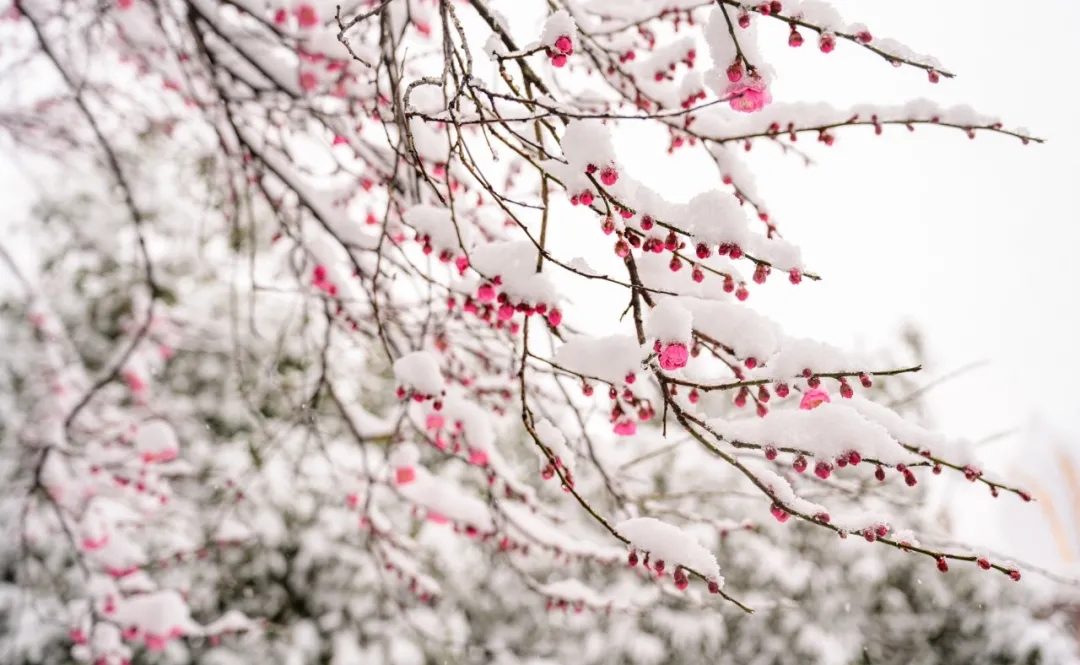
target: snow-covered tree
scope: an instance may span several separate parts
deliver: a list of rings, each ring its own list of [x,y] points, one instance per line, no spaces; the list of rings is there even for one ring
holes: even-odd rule
[[[796,48],[811,34],[826,54],[839,44],[939,78],[951,76],[939,63],[849,23],[822,2],[606,2],[504,3],[407,0],[330,5],[207,0],[90,3],[18,0],[7,15],[16,75],[41,92],[0,118],[45,170],[50,196],[31,218],[39,270],[8,247],[3,256],[20,283],[4,310],[5,364],[3,611],[9,625],[3,645],[22,662],[122,663],[161,651],[179,662],[629,662],[1065,662],[1073,645],[1054,623],[1035,619],[1013,563],[950,545],[920,509],[924,483],[940,472],[962,474],[1002,500],[1028,500],[1026,493],[982,472],[970,447],[934,434],[916,412],[887,406],[918,364],[893,364],[791,336],[744,302],[759,288],[803,288],[828,268],[806,265],[796,246],[783,239],[739,153],[757,143],[784,147],[809,133],[828,146],[848,126],[924,125],[1033,138],[970,111],[931,104],[849,109],[772,101],[768,43],[778,37]],[[674,202],[621,164],[622,142],[641,124],[669,133],[670,164],[702,155],[715,164],[715,180],[690,201]],[[622,319],[599,321],[592,285],[627,304]]]

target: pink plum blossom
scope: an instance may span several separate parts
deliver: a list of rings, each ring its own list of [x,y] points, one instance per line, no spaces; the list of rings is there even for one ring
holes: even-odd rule
[[[800,409],[807,410],[813,409],[823,403],[830,402],[830,397],[826,391],[819,389],[812,389],[804,393],[800,403]]]
[[[415,471],[412,467],[398,467],[395,472],[395,482],[399,485],[404,485],[413,482],[416,476]]]
[[[671,371],[685,367],[688,361],[689,353],[685,344],[679,343],[669,344],[662,348],[659,357],[659,363],[664,370]]]
[[[745,113],[751,113],[759,111],[772,101],[772,97],[765,84],[759,80],[748,83],[744,80],[729,83],[725,90],[725,95],[730,98],[730,105],[733,110]]]
[[[430,432],[434,432],[442,429],[445,424],[445,420],[444,416],[438,413],[432,413],[427,415],[425,424],[425,428]]]

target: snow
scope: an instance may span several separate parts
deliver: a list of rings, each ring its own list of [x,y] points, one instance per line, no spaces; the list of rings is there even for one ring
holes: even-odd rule
[[[154,420],[140,426],[135,438],[135,446],[144,460],[151,461],[158,460],[167,461],[178,452],[179,447],[175,433],[169,424],[162,420]]]
[[[628,374],[639,372],[642,368],[642,364],[648,352],[644,349],[632,337],[621,335],[614,335],[598,338],[582,336],[569,340],[558,348],[552,360],[555,364],[568,370],[616,385],[623,385]]]
[[[646,335],[663,343],[679,343],[688,344],[691,340],[693,325],[693,314],[675,298],[663,297],[658,298],[656,305],[649,313],[646,325]]]
[[[471,245],[471,238],[469,228],[462,225],[455,224],[450,209],[425,204],[411,207],[402,214],[403,221],[414,228],[421,235],[429,236],[431,245],[436,252],[446,250],[450,251],[455,254],[459,252],[461,247]],[[459,240],[459,232],[462,238]]]
[[[815,340],[795,338],[784,338],[777,353],[768,359],[766,367],[754,372],[754,378],[770,378],[779,381],[788,381],[803,374],[804,369],[811,369],[815,374],[834,373],[854,373],[866,369],[865,360],[850,352],[844,351],[834,346]]]
[[[708,425],[726,439],[765,446],[772,445],[781,448],[790,448],[806,452],[818,460],[830,462],[851,451],[858,451],[864,458],[874,459],[891,466],[901,463],[908,464],[921,461],[919,457],[906,450],[882,426],[863,417],[855,408],[836,402],[822,404],[812,410],[794,409],[772,409],[765,418],[745,418],[736,420],[710,419]]]
[[[565,128],[561,143],[565,157],[569,165],[570,170],[578,174],[583,174],[590,163],[600,168],[617,164],[610,131],[603,123],[597,120],[573,120]]]
[[[540,440],[572,474],[573,472],[574,456],[567,445],[566,436],[547,419],[542,419],[535,424],[534,429]],[[541,465],[547,465],[548,461],[546,457],[541,457]]]
[[[574,20],[566,10],[559,10],[552,13],[545,22],[540,37],[540,42],[543,46],[554,49],[556,41],[561,37],[565,36],[570,38],[576,52],[580,47],[577,36],[578,31]]]
[[[500,278],[501,284],[497,289],[509,296],[515,304],[519,303],[555,305],[562,299],[548,275],[536,271],[538,251],[535,245],[527,240],[508,242],[493,242],[474,247],[469,254],[471,266],[481,274],[489,279]]]
[[[719,566],[714,555],[680,528],[652,517],[639,517],[629,519],[616,525],[615,530],[630,541],[633,547],[648,552],[653,561],[663,560],[669,567],[682,566],[692,569],[708,578],[721,581]]]
[[[597,592],[576,579],[564,579],[544,585],[538,590],[544,595],[559,600],[564,600],[572,604],[580,602],[592,607],[602,606],[607,603]]]
[[[432,352],[422,351],[417,351],[403,356],[395,361],[393,366],[395,378],[401,386],[414,390],[423,395],[438,395],[442,392],[445,385],[438,358]]]
[[[695,329],[733,349],[738,358],[754,358],[760,360],[768,359],[778,352],[780,331],[777,324],[750,308],[739,303],[715,301],[684,297],[679,301],[687,310],[692,311]]]

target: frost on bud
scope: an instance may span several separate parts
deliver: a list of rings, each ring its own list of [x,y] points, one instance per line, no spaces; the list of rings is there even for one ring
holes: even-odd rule
[[[789,46],[795,48],[801,47],[804,43],[804,39],[803,37],[794,26],[793,26],[789,35],[788,42]]]
[[[792,464],[794,470],[799,473],[803,473],[807,469],[808,463],[805,457],[799,454],[795,459]]]
[[[778,451],[773,445],[768,445],[764,447],[764,452],[766,459],[771,461],[776,459],[778,455]]]
[[[991,567],[991,563],[986,557],[981,557],[977,559],[976,563],[981,569],[985,570],[989,570]]]
[[[831,53],[835,48],[836,44],[834,36],[828,33],[821,33],[819,37],[819,48],[822,53]]]
[[[820,461],[816,463],[814,471],[815,475],[821,479],[828,479],[830,476],[833,468],[831,464],[823,461]]]

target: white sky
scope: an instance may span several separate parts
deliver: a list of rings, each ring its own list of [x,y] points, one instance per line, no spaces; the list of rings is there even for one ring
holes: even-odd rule
[[[1074,255],[1080,245],[1074,189],[1080,179],[1080,136],[1075,117],[1075,88],[1060,82],[1078,63],[1068,46],[1080,21],[1080,3],[1070,0],[1039,2],[1038,16],[1023,14],[1007,1],[916,0],[832,0],[847,18],[864,22],[875,35],[897,38],[917,51],[931,53],[958,77],[933,86],[922,71],[891,67],[876,56],[844,43],[829,57],[817,52],[811,40],[801,50],[789,49],[782,26],[761,33],[766,57],[779,74],[773,93],[777,101],[826,101],[838,106],[866,103],[894,104],[923,95],[944,104],[969,104],[980,112],[1000,117],[1008,128],[1025,127],[1049,143],[1025,146],[1013,138],[981,133],[973,142],[958,130],[889,128],[878,138],[869,127],[838,131],[834,148],[819,148],[811,135],[800,141],[818,160],[809,170],[798,158],[779,158],[777,149],[761,144],[752,151],[759,188],[786,238],[799,244],[810,267],[824,276],[823,282],[792,288],[784,280],[753,292],[750,303],[794,334],[817,338],[846,348],[894,343],[900,323],[914,321],[928,337],[927,381],[979,360],[987,364],[928,393],[938,429],[947,435],[977,440],[1024,425],[1036,413],[1058,428],[1080,454],[1080,412],[1075,408],[1071,380],[1080,370],[1080,269]],[[962,480],[953,498],[961,536],[1046,565],[1054,564],[1036,507],[992,504],[984,488],[973,490]],[[702,160],[700,169],[661,162],[666,138],[636,129],[616,148],[632,173],[675,199],[686,199],[712,185],[713,170]],[[621,291],[586,286],[575,280],[576,294],[599,316],[617,315],[627,303]],[[1018,435],[983,448],[983,454],[1004,469],[1003,460],[1025,451],[1030,437]],[[1017,551],[1018,530],[996,531],[996,520],[979,514],[1009,513],[1009,521],[1029,522],[1021,540],[1031,546]],[[561,243],[600,236],[592,228],[559,233]],[[592,262],[593,268],[619,275],[617,264]],[[584,294],[596,291],[619,296],[605,302]],[[1064,517],[1077,525],[1079,506]]]
[[[1076,88],[1064,82],[1079,64],[1069,47],[1080,24],[1080,1],[1042,0],[1027,13],[1006,0],[831,0],[847,18],[864,22],[877,35],[897,38],[916,50],[933,54],[958,77],[931,87],[921,71],[892,68],[875,56],[843,42],[830,57],[817,52],[811,40],[799,51],[785,47],[783,30],[762,33],[777,45],[764,51],[779,74],[773,97],[781,101],[827,101],[839,106],[865,102],[896,103],[923,95],[945,103],[963,103],[1048,139],[1048,144],[1024,146],[1011,138],[982,133],[973,142],[957,131],[925,127],[913,133],[891,127],[879,138],[868,127],[840,131],[833,149],[818,149],[810,136],[818,165],[807,169],[796,159],[779,160],[770,145],[753,150],[760,188],[785,237],[801,245],[809,265],[826,279],[791,289],[785,282],[757,292],[751,302],[792,332],[848,347],[892,342],[900,322],[915,321],[927,335],[931,351],[928,378],[981,359],[991,363],[931,392],[939,429],[948,435],[976,439],[1024,424],[1031,413],[1040,413],[1080,445],[1080,417],[1073,401],[1072,377],[1080,371],[1080,268],[1074,256],[1080,246],[1075,188],[1080,187],[1080,137],[1074,103]],[[657,168],[656,155],[664,151],[658,137],[636,136],[641,151],[624,155],[634,173],[676,198],[689,197],[711,183],[684,170]],[[11,164],[0,158],[0,181],[7,216],[24,207],[29,195]],[[1019,438],[993,446],[999,451],[1016,450]]]

